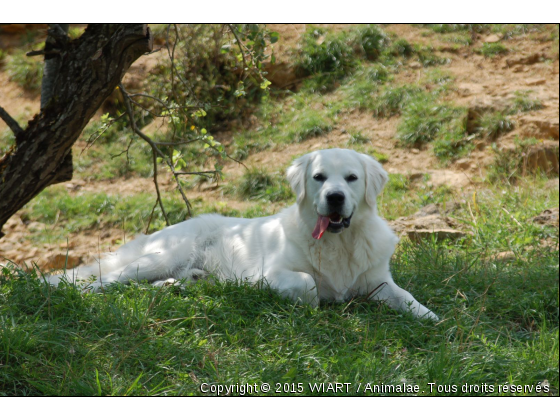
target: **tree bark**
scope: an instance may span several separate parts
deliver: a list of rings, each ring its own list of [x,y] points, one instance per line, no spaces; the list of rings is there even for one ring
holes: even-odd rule
[[[143,54],[152,50],[152,37],[147,25],[129,24],[99,24],[89,26],[81,37],[67,44],[64,50],[60,52],[60,68],[52,89],[52,96],[40,113],[31,120],[25,130],[16,135],[16,146],[0,159],[0,236],[2,227],[7,220],[47,186],[71,179],[71,148],[86,125],[102,103],[113,91],[132,63]]]

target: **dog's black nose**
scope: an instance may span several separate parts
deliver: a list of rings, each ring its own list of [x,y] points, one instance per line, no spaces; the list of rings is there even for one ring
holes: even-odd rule
[[[345,202],[345,197],[344,193],[340,192],[331,192],[326,195],[327,202],[332,205],[341,205]]]

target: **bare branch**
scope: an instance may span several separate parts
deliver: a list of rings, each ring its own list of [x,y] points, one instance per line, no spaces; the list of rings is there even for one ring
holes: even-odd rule
[[[49,51],[41,50],[33,50],[29,52],[26,53],[26,56],[30,57],[33,56],[47,55],[46,54],[60,55],[62,51],[54,49]]]
[[[151,138],[144,133],[138,128],[134,119],[134,114],[131,103],[131,100],[122,83],[120,83],[119,88],[122,92],[127,114],[129,118],[133,132],[135,133],[148,143],[152,148],[154,160],[154,180],[162,212],[165,212],[159,191],[159,186],[157,182],[157,163],[156,154],[160,156],[170,169],[175,179],[179,191],[186,205],[190,217],[192,217],[191,209],[191,205],[181,185],[173,164],[169,159],[157,146],[152,140]],[[169,225],[169,222],[166,216],[166,223]]]
[[[17,138],[18,133],[19,134],[24,131],[23,130],[20,126],[15,119],[13,119],[0,105],[0,116],[12,131]]]
[[[248,68],[245,58],[245,54],[243,50],[243,45],[240,40],[232,24],[228,24],[227,26],[229,27],[233,34],[236,40],[241,53],[243,64],[242,74],[241,75],[242,79],[246,78],[245,77],[245,69]]]

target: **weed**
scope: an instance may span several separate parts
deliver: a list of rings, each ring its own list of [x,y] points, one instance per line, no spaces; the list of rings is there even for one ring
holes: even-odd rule
[[[487,113],[483,114],[478,123],[481,133],[488,138],[492,139],[496,138],[502,134],[510,131],[514,129],[514,123],[507,116],[500,112],[496,112],[492,113]]]
[[[416,45],[414,48],[418,58],[418,60],[422,65],[424,67],[437,66],[450,63],[450,59],[437,55],[434,51],[433,47]]]
[[[485,29],[487,29],[488,25],[482,24],[425,24],[424,26],[428,27],[437,33],[444,33],[467,32],[480,32]]]
[[[350,41],[350,45],[368,60],[376,60],[387,46],[389,42],[388,38],[382,30],[375,25],[370,24],[368,25],[360,25],[349,34]]]
[[[433,152],[436,157],[442,161],[445,162],[453,161],[466,155],[475,148],[471,137],[465,137],[464,131],[457,130],[456,132],[447,132],[437,138],[433,143]]]
[[[388,117],[394,115],[400,114],[403,108],[414,98],[422,93],[422,89],[416,86],[404,85],[406,86],[387,86],[376,99],[375,98],[371,107],[376,117]]]
[[[345,41],[343,37],[318,28],[310,27],[302,39],[302,46],[297,55],[296,67],[303,76],[316,76],[309,80],[308,87],[318,89],[329,89],[335,81],[349,74],[356,65],[355,55],[352,49]]]
[[[468,46],[472,44],[472,36],[469,34],[453,33],[442,36],[442,41],[454,44],[458,46]]]
[[[310,138],[330,132],[333,128],[332,124],[326,116],[321,112],[309,108],[308,110],[295,113],[289,116],[286,122],[289,124],[286,130],[282,135],[284,142],[290,143],[293,142],[301,142]]]
[[[383,164],[388,162],[389,160],[389,159],[388,155],[385,154],[380,152],[372,151],[369,153],[379,162]]]
[[[370,138],[362,134],[361,131],[357,131],[359,132],[351,132],[348,140],[347,143],[348,146],[367,143],[370,141]]]
[[[493,57],[497,55],[503,55],[508,53],[509,49],[502,44],[498,42],[496,43],[483,43],[483,46],[477,51],[481,54],[486,57]]]
[[[285,201],[294,197],[291,189],[284,176],[277,174],[271,174],[261,168],[251,168],[246,172],[238,183],[233,189],[240,198],[254,200],[263,200],[272,202]]]
[[[387,55],[398,57],[410,57],[414,52],[414,48],[406,39],[399,38],[392,42],[386,52]]]
[[[514,91],[514,97],[512,105],[507,110],[509,114],[513,114],[523,112],[527,112],[535,110],[542,109],[543,106],[540,100],[528,97],[531,91]]]
[[[465,134],[466,127],[466,110],[446,104],[439,104],[435,103],[428,97],[418,97],[407,105],[404,109],[402,117],[398,127],[398,137],[401,143],[408,146],[418,146],[446,136],[450,133],[451,138],[456,138]]]
[[[494,153],[494,160],[489,169],[487,177],[490,182],[506,182],[509,184],[518,184],[521,179],[528,174],[537,174],[545,177],[558,175],[551,171],[548,172],[537,165],[533,167],[529,164],[531,157],[530,148],[536,145],[540,142],[535,138],[529,138],[521,139],[517,138],[514,140],[515,148],[500,149],[494,144],[491,146]],[[558,152],[558,148],[556,148],[555,155],[557,160]]]

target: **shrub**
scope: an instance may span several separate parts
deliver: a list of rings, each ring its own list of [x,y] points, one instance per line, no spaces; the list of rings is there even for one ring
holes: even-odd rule
[[[351,34],[351,38],[350,43],[357,52],[369,60],[376,60],[387,46],[389,41],[384,32],[375,25],[370,24],[368,25],[359,25]]]
[[[302,38],[302,45],[296,65],[301,72],[305,75],[311,75],[323,73],[330,73],[336,77],[343,77],[355,64],[353,51],[341,36],[329,32],[321,29],[311,27]]]
[[[242,120],[252,113],[256,104],[260,102],[265,93],[258,68],[248,63],[248,68],[244,69],[244,63],[238,45],[230,30],[223,25],[177,25],[177,32],[170,30],[170,42],[176,43],[174,52],[175,56],[173,68],[169,62],[162,62],[147,81],[151,94],[159,98],[167,98],[168,105],[175,109],[176,113],[169,113],[175,123],[175,133],[186,135],[191,134],[189,128],[192,124],[214,130],[226,128],[232,120]],[[264,42],[262,28],[257,25],[240,25],[237,29],[240,36],[248,37],[245,44],[262,46]]]

